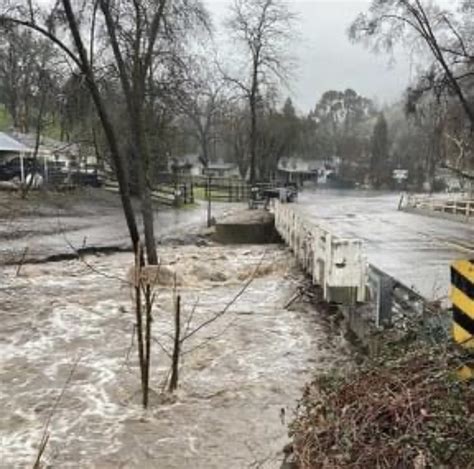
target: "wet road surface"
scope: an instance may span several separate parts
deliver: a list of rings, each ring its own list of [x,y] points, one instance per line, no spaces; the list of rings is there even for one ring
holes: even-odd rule
[[[315,222],[326,226],[333,232],[342,236],[359,238],[364,241],[368,261],[408,286],[412,287],[429,300],[446,299],[449,289],[450,276],[449,269],[450,263],[457,258],[474,258],[474,224],[470,224],[397,211],[400,195],[356,191],[306,190],[299,195],[298,208]]]

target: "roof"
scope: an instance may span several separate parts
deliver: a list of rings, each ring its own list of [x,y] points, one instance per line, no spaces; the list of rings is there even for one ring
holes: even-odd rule
[[[312,174],[317,173],[318,170],[316,169],[304,169],[284,168],[278,168],[278,171],[285,173],[302,174]]]
[[[30,150],[27,146],[13,138],[2,132],[0,132],[0,152],[26,152]]]
[[[188,153],[186,154],[172,157],[171,160],[172,164],[176,165],[176,166],[180,167],[184,165],[195,165],[200,164],[199,155],[199,153]]]
[[[236,163],[215,163],[211,162],[207,164],[207,169],[214,170],[229,170],[234,169],[238,166],[237,165]]]
[[[80,149],[78,143],[69,142],[65,142],[54,139],[41,135],[39,148],[41,152],[45,152],[76,155],[80,154]],[[31,148],[34,148],[36,144],[36,140],[37,136],[33,133],[26,134],[17,132],[13,132],[11,136],[23,144]]]

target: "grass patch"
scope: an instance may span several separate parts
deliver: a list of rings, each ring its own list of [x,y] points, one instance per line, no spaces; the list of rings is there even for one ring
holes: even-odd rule
[[[225,189],[219,190],[221,189],[213,189],[211,192],[211,201],[224,202],[228,201],[229,197],[229,191]],[[196,185],[193,189],[194,198],[200,200],[208,200],[206,196],[206,191],[205,187],[196,187]]]
[[[6,109],[4,105],[0,105],[0,131],[7,131],[10,127],[12,124],[12,120],[10,115]]]

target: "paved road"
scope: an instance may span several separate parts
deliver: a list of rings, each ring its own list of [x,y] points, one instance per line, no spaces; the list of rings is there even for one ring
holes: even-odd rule
[[[314,190],[301,193],[299,197],[299,209],[310,216],[312,220],[327,227],[333,232],[342,236],[355,237],[364,241],[367,257],[370,262],[405,284],[412,287],[428,299],[445,299],[449,291],[449,265],[454,259],[474,257],[474,225],[403,212],[397,210],[399,195],[353,191],[339,191]]]

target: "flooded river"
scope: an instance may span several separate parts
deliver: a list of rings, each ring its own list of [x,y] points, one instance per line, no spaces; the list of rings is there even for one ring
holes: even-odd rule
[[[305,382],[313,371],[326,369],[343,355],[343,344],[329,338],[326,324],[308,305],[300,304],[289,310],[284,308],[302,279],[289,253],[282,246],[218,247],[189,246],[161,248],[163,264],[176,271],[183,308],[183,327],[191,330],[223,309],[251,275],[256,278],[225,314],[185,342],[178,390],[173,396],[161,391],[170,368],[171,335],[173,324],[173,292],[169,281],[157,287],[153,331],[156,341],[153,345],[151,385],[153,389],[150,408],[145,411],[140,407],[139,378],[135,349],[132,338],[134,320],[130,287],[125,279],[133,257],[127,253],[71,261],[23,266],[18,277],[14,266],[0,269],[1,360],[0,365],[0,468],[32,467],[45,423],[72,370],[73,374],[49,422],[50,437],[43,459],[46,468],[188,468],[225,469],[250,467],[277,468],[281,465],[283,447],[288,440],[286,426]]]

